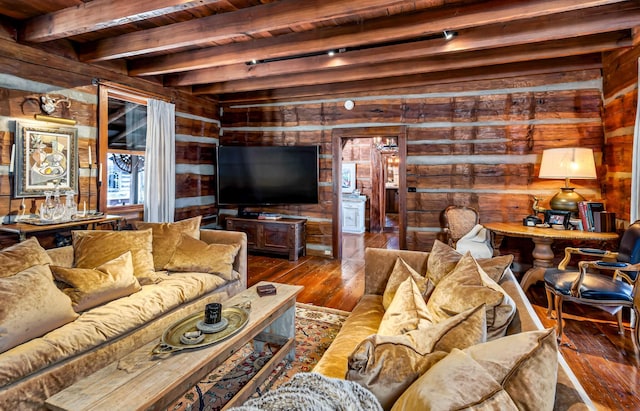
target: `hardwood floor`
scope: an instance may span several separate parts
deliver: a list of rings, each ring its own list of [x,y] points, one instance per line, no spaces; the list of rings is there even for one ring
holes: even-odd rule
[[[596,405],[598,410],[640,410],[640,355],[634,350],[630,335],[628,314],[625,318],[625,335],[617,334],[617,323],[613,317],[604,312],[565,302],[565,334],[561,343],[560,350],[590,397]],[[303,256],[296,262],[265,256],[250,255],[248,261],[249,286],[264,280],[305,286],[297,301],[351,311],[364,291],[364,248],[370,247],[398,249],[397,233],[369,234],[343,234],[343,261],[315,257]],[[529,288],[528,297],[545,327],[555,327],[555,320],[546,318],[546,300],[543,284],[539,283]]]

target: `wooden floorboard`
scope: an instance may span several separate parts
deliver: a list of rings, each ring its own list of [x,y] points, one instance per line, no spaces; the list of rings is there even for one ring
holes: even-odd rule
[[[630,336],[628,313],[625,313],[625,335],[619,335],[615,318],[604,312],[580,305],[565,302],[565,334],[561,342],[560,351],[599,410],[640,410],[640,354],[635,352]],[[397,233],[370,234],[343,234],[343,261],[311,256],[301,257],[297,262],[261,255],[250,255],[248,261],[249,286],[261,281],[272,281],[305,286],[298,297],[299,302],[351,311],[364,291],[364,248],[368,247],[398,249]],[[546,298],[542,282],[531,286],[527,294],[535,310],[545,327],[555,327],[555,320],[546,317]]]

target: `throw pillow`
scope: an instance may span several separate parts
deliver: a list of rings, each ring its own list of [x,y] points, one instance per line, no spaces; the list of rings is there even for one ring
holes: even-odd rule
[[[126,253],[93,269],[79,268],[70,268],[55,266],[50,266],[54,276],[57,280],[69,285],[62,291],[71,298],[74,310],[80,312],[124,296],[130,295],[140,290],[141,286],[134,275],[134,271],[131,252],[127,251]]]
[[[478,305],[485,304],[487,325],[487,338],[491,340],[505,335],[508,326],[516,312],[516,305],[509,296],[497,283],[487,276],[471,255],[467,253],[456,266],[454,270],[437,284],[427,304],[429,315],[434,322],[438,322]]]
[[[181,234],[186,234],[196,239],[200,239],[200,227],[202,215],[191,218],[171,223],[163,222],[165,223],[135,222],[134,224],[137,230],[152,229],[152,240],[154,267],[156,271],[162,271],[175,251],[181,238]]]
[[[79,315],[73,311],[69,297],[57,288],[48,265],[35,265],[10,277],[0,278],[0,328],[0,354],[22,343],[43,335],[50,331],[76,319]]]
[[[482,409],[517,410],[552,410],[554,406],[557,379],[558,357],[555,329],[548,329],[519,333],[461,350],[454,349],[451,353],[434,365],[408,388],[395,403],[391,410],[441,409],[463,409],[467,408]]]
[[[176,272],[200,272],[216,274],[228,281],[233,280],[233,264],[236,256],[240,248],[240,244],[208,244],[203,241],[195,239],[188,235],[182,233],[181,238],[176,250],[165,267],[166,270]]]
[[[392,301],[389,307],[385,312],[380,324],[378,331],[378,335],[396,335],[403,334],[421,327],[427,327],[433,323],[429,314],[427,307],[420,290],[413,278],[409,277],[400,284]]]
[[[388,336],[372,335],[361,342],[348,359],[347,379],[358,383],[373,392],[385,410],[390,409],[399,396],[422,374],[454,348],[462,349],[486,341],[485,311],[483,306],[479,306],[432,326],[411,331],[400,336]]]
[[[396,260],[393,270],[390,275],[383,295],[383,306],[385,310],[387,310],[400,284],[408,278],[411,277],[415,282],[423,295],[425,301],[427,300],[434,287],[432,282],[427,278],[423,277],[410,266],[399,256]]]
[[[427,271],[426,275],[435,285],[443,278],[453,270],[463,255],[448,245],[436,239],[427,259]],[[503,255],[490,258],[480,258],[476,260],[488,276],[496,282],[500,281],[504,273],[510,266],[513,260],[513,255]]]
[[[22,242],[15,244],[0,251],[0,267],[3,267],[0,271],[0,277],[8,277],[36,265],[51,264],[52,261],[45,249],[41,247],[38,241],[34,236]]]
[[[152,229],[118,231],[98,230],[82,230],[72,231],[75,267],[92,269],[116,258],[127,252],[131,251],[135,275],[141,285],[156,283],[162,279],[155,273],[152,252]]]

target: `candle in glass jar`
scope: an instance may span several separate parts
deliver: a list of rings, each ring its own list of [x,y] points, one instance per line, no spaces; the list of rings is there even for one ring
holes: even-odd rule
[[[89,146],[88,149],[88,162],[91,167],[92,164],[92,155],[91,146]]]
[[[15,144],[13,144],[12,147],[10,159],[9,173],[13,173],[15,164]]]

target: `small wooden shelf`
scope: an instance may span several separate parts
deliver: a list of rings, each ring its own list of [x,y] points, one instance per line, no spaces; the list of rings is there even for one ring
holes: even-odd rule
[[[246,232],[248,241],[248,251],[254,251],[278,254],[288,256],[289,260],[296,261],[299,255],[306,256],[306,235],[305,231],[306,219],[301,219],[283,218],[275,220],[231,217],[226,217],[226,230]]]

